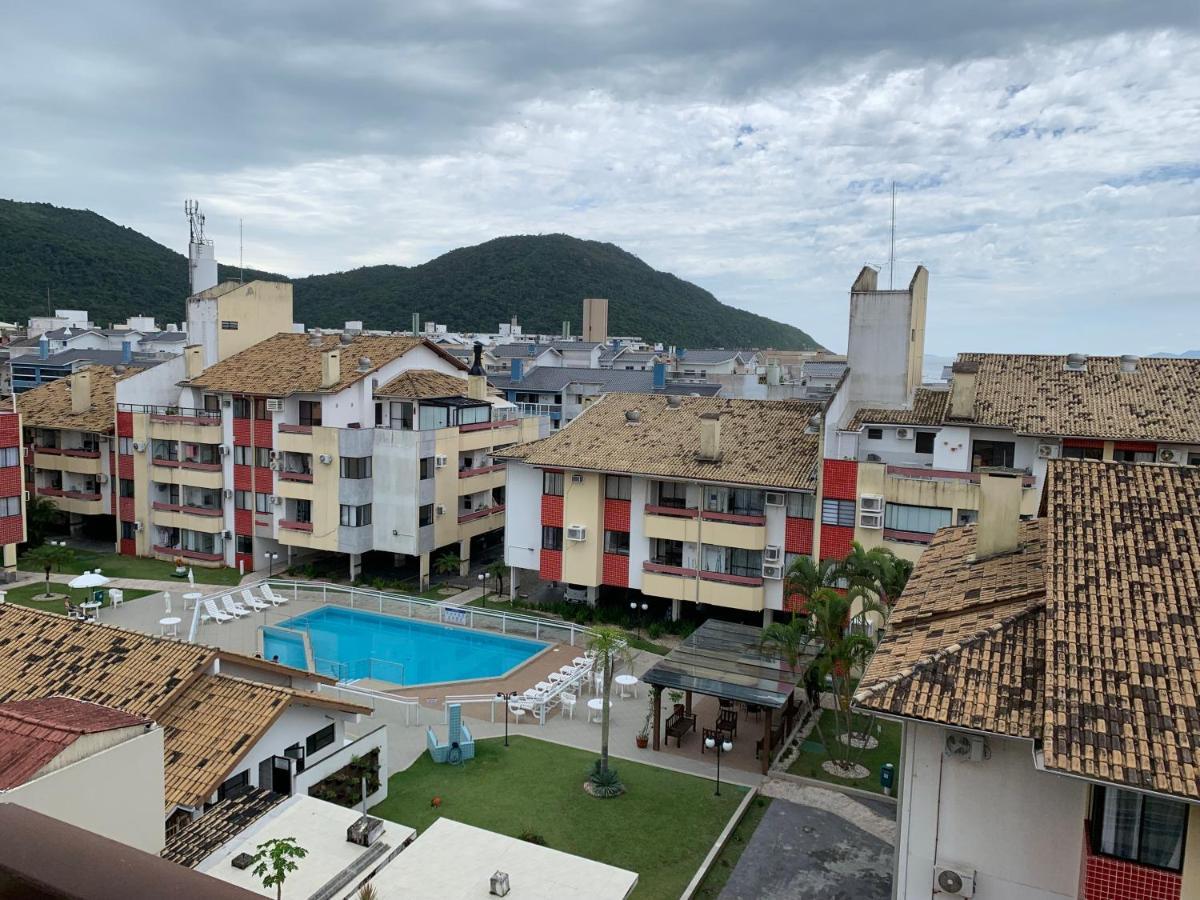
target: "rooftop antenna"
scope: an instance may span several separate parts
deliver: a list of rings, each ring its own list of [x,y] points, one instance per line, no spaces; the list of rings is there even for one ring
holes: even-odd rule
[[[890,243],[889,262],[889,290],[894,289],[894,259],[895,231],[896,188],[895,179],[892,182]]]
[[[50,286],[47,284],[46,291],[47,316],[52,318],[52,313],[50,291]]]
[[[243,234],[243,219],[239,216],[239,283],[244,283],[244,257]]]

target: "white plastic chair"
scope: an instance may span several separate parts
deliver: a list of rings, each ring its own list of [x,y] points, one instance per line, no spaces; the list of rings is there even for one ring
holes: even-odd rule
[[[117,607],[123,603],[123,591],[118,588],[113,588],[108,591],[110,603],[111,607]]]
[[[508,703],[508,707],[509,711],[514,717],[515,724],[519,724],[528,711],[523,704],[521,704],[514,700]]]
[[[229,613],[223,612],[217,607],[215,601],[211,598],[202,600],[203,606],[201,613],[201,622],[214,621],[221,623],[232,621],[235,617]]]
[[[562,708],[562,714],[565,716],[569,714],[570,718],[573,719],[574,711],[576,705],[577,699],[575,694],[568,692],[563,692],[560,696]]]
[[[255,611],[261,611],[271,608],[270,604],[263,602],[253,595],[250,589],[246,588],[241,590],[240,594],[244,605]]]
[[[231,595],[226,594],[221,596],[220,601],[221,605],[227,613],[231,614],[236,617],[243,617],[251,615],[250,611],[240,604],[236,603],[233,599]]]
[[[275,594],[272,590],[269,584],[264,583],[261,587],[262,594],[265,600],[269,601],[272,605],[276,606],[285,605],[288,601],[287,599]]]

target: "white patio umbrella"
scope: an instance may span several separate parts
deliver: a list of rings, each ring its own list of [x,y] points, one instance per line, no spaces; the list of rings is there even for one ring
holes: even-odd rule
[[[96,587],[100,587],[110,582],[111,579],[103,575],[98,571],[87,571],[71,580],[67,585],[74,589],[91,589]]]
[[[163,594],[165,614],[168,617],[172,615],[171,600],[171,595],[169,591],[164,591]]]
[[[195,583],[193,571],[190,566],[187,571],[187,578],[190,586],[193,588],[195,587]]]

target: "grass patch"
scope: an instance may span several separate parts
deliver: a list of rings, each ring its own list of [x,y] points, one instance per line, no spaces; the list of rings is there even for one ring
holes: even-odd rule
[[[644,651],[661,656],[665,656],[670,652],[670,648],[638,636],[634,633],[626,632],[625,636],[628,642],[629,647],[636,650]]]
[[[5,591],[5,602],[66,615],[63,600],[44,602],[35,601],[33,597],[44,592],[44,581]],[[52,592],[67,594],[76,605],[88,598],[89,592],[82,589],[70,589],[65,584],[51,584]],[[132,589],[124,589],[125,603],[155,592],[146,590]],[[110,604],[106,590],[102,608],[107,608]]]
[[[612,761],[628,791],[617,799],[599,800],[588,797],[581,788],[597,754],[517,735],[506,750],[500,738],[477,741],[475,759],[460,767],[434,764],[425,753],[407,770],[390,777],[388,799],[371,810],[373,814],[423,830],[441,815],[516,838],[529,829],[544,837],[549,847],[638,872],[639,882],[633,896],[639,900],[675,900],[685,888],[744,795],[745,788],[725,784],[720,797],[713,796],[713,781],[621,759]],[[430,806],[434,796],[442,798],[440,808]]]
[[[858,788],[883,795],[883,790],[879,782],[879,770],[884,763],[892,763],[896,768],[893,797],[900,778],[900,759],[901,725],[877,717],[873,723],[871,733],[880,741],[877,747],[863,751],[856,759],[870,771],[868,777],[858,780],[846,779],[833,776],[824,771],[821,764],[830,758],[821,742],[821,733],[827,741],[837,740],[837,730],[833,710],[823,710],[820,721],[820,735],[815,727],[804,744],[804,750],[787,770],[792,774],[804,776],[840,785]],[[856,727],[861,727],[868,720],[863,717],[855,716]]]
[[[731,834],[729,839],[693,895],[700,900],[715,900],[720,894],[729,879],[749,841],[761,822],[773,800],[760,795],[752,801],[743,817]]]
[[[178,579],[174,577],[175,567],[171,561],[76,549],[73,561],[60,567],[63,573],[77,574],[100,567],[103,574],[111,578],[132,578],[168,581],[177,581],[182,585],[188,585],[186,578]],[[233,586],[240,583],[241,576],[236,569],[224,567],[214,569],[192,566],[193,575],[198,584],[207,584]],[[23,571],[43,572],[43,567],[25,565],[23,559],[18,559],[18,568]]]

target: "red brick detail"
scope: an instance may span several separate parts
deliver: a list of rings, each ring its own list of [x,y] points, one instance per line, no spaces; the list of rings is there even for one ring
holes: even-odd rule
[[[248,509],[235,509],[234,514],[234,529],[236,534],[243,535],[253,535],[253,511]]]
[[[21,447],[21,434],[18,413],[6,412],[8,413],[0,413],[0,447],[6,448],[11,447]]]
[[[112,514],[116,516],[117,510],[117,502],[119,491],[117,483],[114,483],[113,477],[117,471],[116,456],[115,451],[110,451],[109,458],[110,483],[110,509]]]
[[[541,524],[562,527],[563,521],[563,498],[560,496],[543,494],[541,504]]]
[[[19,515],[0,517],[0,544],[6,545],[9,544],[20,543],[24,540],[23,527],[23,517]]]
[[[122,411],[118,411],[116,417],[116,427],[118,437],[127,437],[132,438],[134,430],[133,427],[133,416],[132,412]]]
[[[19,465],[0,468],[0,497],[7,497],[20,496],[23,489],[21,467]]]
[[[233,443],[238,446],[251,446],[251,420],[244,418],[233,418]]]
[[[117,457],[117,473],[119,478],[134,479],[134,461],[132,456],[124,454]]]
[[[269,493],[273,492],[274,476],[273,470],[269,468],[254,467],[254,491],[261,493]]]
[[[120,521],[129,522],[135,521],[136,517],[135,510],[134,498],[130,497],[118,497],[118,516]]]
[[[1156,453],[1158,444],[1151,442],[1120,441],[1114,442],[1114,450],[1122,450],[1126,451]]]
[[[272,447],[272,422],[269,420],[255,420],[253,423],[253,433],[254,445],[260,447]]]
[[[1180,900],[1182,879],[1180,874],[1091,853],[1086,835],[1084,841],[1085,869],[1083,890],[1081,896],[1085,900]]]
[[[826,459],[823,463],[823,494],[824,498],[857,500],[856,486],[857,462],[852,460],[838,460]]]
[[[630,532],[630,502],[623,500],[605,499],[604,508],[604,530]]]
[[[253,490],[253,485],[252,480],[251,467],[243,465],[233,465],[233,485],[236,490]]]
[[[793,517],[787,517],[785,528],[785,551],[789,553],[811,554],[813,546],[813,519]]]
[[[805,597],[798,593],[789,594],[784,597],[784,610],[790,612],[802,614],[807,613],[807,602]]]
[[[846,526],[823,525],[821,529],[821,537],[820,556],[821,560],[830,559],[841,559],[851,552],[854,538],[854,528]]]
[[[1074,438],[1065,438],[1063,441],[1063,447],[1079,448],[1100,449],[1104,448],[1105,441],[1100,439]]]
[[[540,578],[544,580],[549,580],[556,581],[561,580],[562,568],[562,552],[543,549],[540,552]]]
[[[603,553],[602,584],[620,587],[629,587],[629,557],[625,555]]]
[[[254,571],[254,556],[247,554],[235,554],[235,558],[234,563],[235,567],[241,567],[241,571],[248,573]]]
[[[121,555],[136,556],[136,541],[133,539],[121,539],[119,543],[119,552]]]

